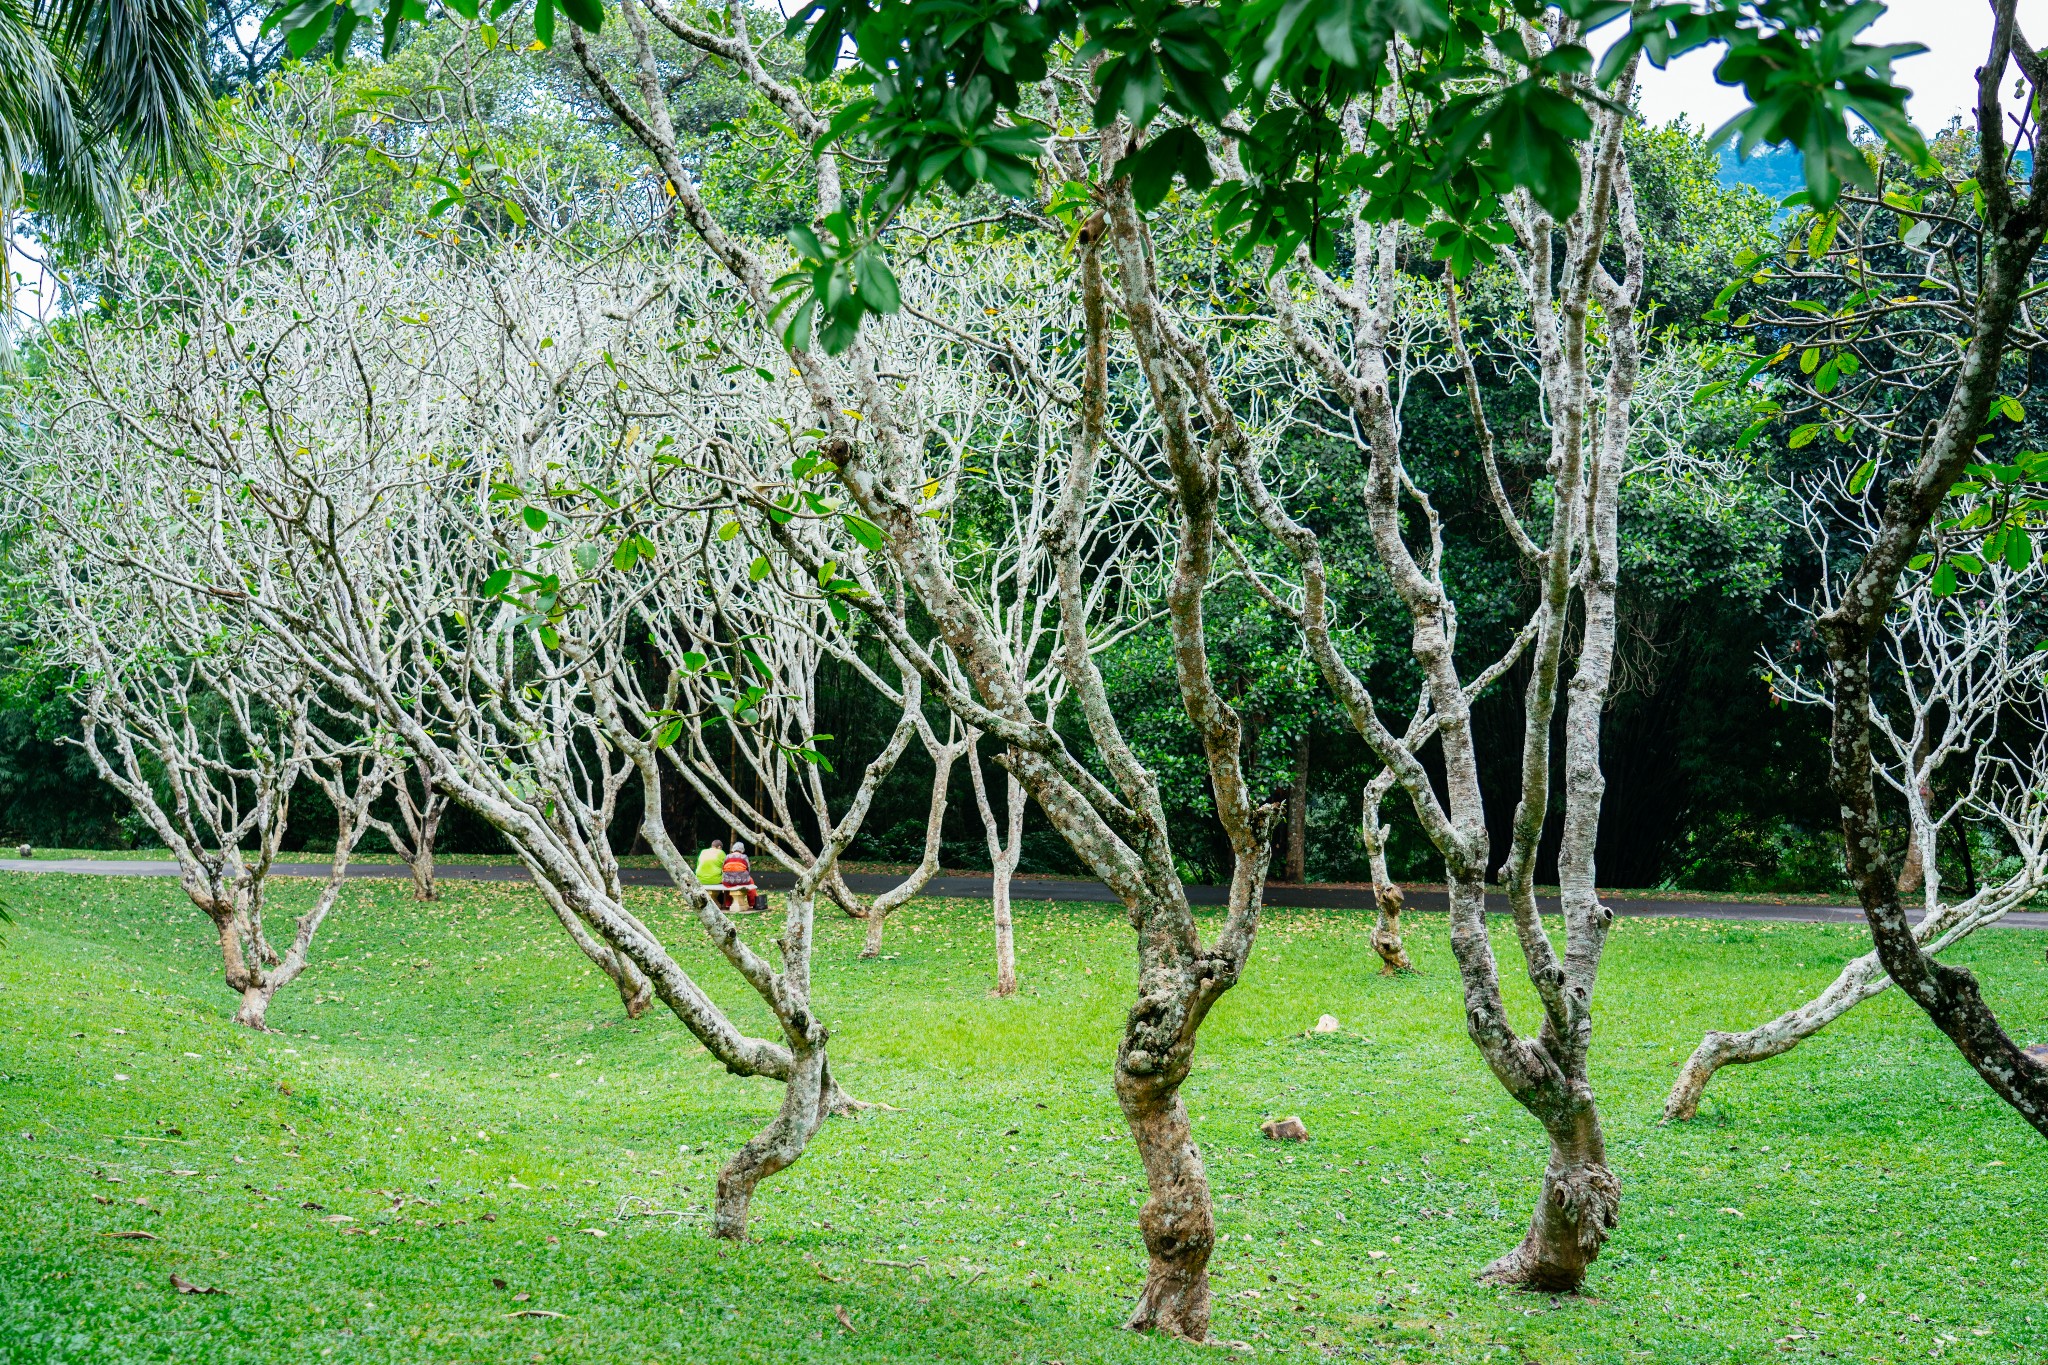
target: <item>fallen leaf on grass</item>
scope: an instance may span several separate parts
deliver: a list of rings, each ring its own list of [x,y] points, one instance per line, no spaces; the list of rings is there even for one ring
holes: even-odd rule
[[[605,1230],[593,1228],[578,1229],[579,1234],[588,1235],[601,1239],[608,1237],[609,1233]]]
[[[173,1169],[168,1174],[181,1177],[188,1177],[200,1174],[198,1171],[189,1169]]]
[[[299,1206],[305,1210],[320,1211],[324,1209],[324,1205],[311,1201],[305,1201]]]
[[[507,1314],[507,1318],[540,1318],[557,1319],[565,1317],[562,1313],[548,1310],[532,1309],[521,1309]]]
[[[140,1240],[159,1240],[156,1234],[146,1231],[138,1230],[109,1231],[100,1235],[117,1239]]]
[[[199,1295],[226,1294],[226,1290],[216,1287],[206,1287],[197,1285],[185,1280],[174,1271],[169,1277],[170,1284],[177,1293]]]
[[[494,1288],[502,1290],[508,1287],[506,1282],[503,1278],[493,1277],[490,1282]]]
[[[1718,1212],[1741,1219],[1745,1217],[1741,1211],[1732,1207],[1721,1207]]]
[[[353,1216],[336,1212],[327,1216],[320,1221],[332,1224],[338,1224],[354,1222]],[[318,1205],[309,1205],[308,1207],[318,1208]]]
[[[831,1309],[837,1321],[844,1330],[850,1334],[854,1331],[853,1324],[847,1311],[842,1305],[834,1304]]]

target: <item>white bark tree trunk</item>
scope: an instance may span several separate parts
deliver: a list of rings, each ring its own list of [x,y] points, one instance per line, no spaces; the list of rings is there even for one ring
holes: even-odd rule
[[[968,751],[969,772],[991,859],[991,897],[996,970],[995,995],[1001,998],[1014,994],[1018,988],[1011,900],[1012,879],[1020,859],[1026,795],[1016,776],[1005,768],[1005,809],[1006,831],[1001,828],[989,797],[979,755],[973,744],[978,736],[971,733]]]

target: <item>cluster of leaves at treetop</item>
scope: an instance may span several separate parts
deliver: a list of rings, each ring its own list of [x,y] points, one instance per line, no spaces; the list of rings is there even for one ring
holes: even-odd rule
[[[882,211],[942,180],[958,193],[978,182],[1022,198],[1044,129],[1018,112],[1068,44],[1080,64],[1094,60],[1093,117],[1098,127],[1125,118],[1141,139],[1126,164],[1143,208],[1158,203],[1176,173],[1198,190],[1211,184],[1203,127],[1237,139],[1247,179],[1216,192],[1222,224],[1245,252],[1268,246],[1283,260],[1303,243],[1319,255],[1333,246],[1327,224],[1343,195],[1366,188],[1377,221],[1437,222],[1438,255],[1460,268],[1491,257],[1501,195],[1522,187],[1556,217],[1571,213],[1581,194],[1577,146],[1592,130],[1587,110],[1639,52],[1657,67],[1694,48],[1723,46],[1720,79],[1743,87],[1753,104],[1726,127],[1744,149],[1787,141],[1804,151],[1814,201],[1830,204],[1845,183],[1871,185],[1872,171],[1846,125],[1852,112],[1917,161],[1925,157],[1890,64],[1918,46],[1873,47],[1855,40],[1884,10],[1873,0],[1721,0],[1653,5],[1632,16],[1596,73],[1591,51],[1579,41],[1532,49],[1525,36],[1557,12],[1586,32],[1630,15],[1621,0],[1252,0],[1248,3],[1181,4],[1171,0],[1048,0],[817,0],[789,21],[792,34],[807,28],[807,76],[821,80],[836,71],[849,44],[872,95],[845,108],[829,135],[857,134],[888,163],[873,202]],[[1375,112],[1397,87],[1399,114],[1374,126],[1363,153],[1345,150],[1338,121],[1347,105]],[[1426,127],[1414,127],[1414,109],[1427,109]]]
[[[1639,54],[1658,67],[1695,48],[1724,48],[1717,76],[1742,87],[1752,104],[1724,128],[1745,149],[1788,142],[1803,151],[1811,200],[1827,207],[1846,184],[1873,185],[1873,169],[1848,130],[1852,112],[1916,164],[1926,159],[1890,67],[1917,45],[1873,46],[1856,39],[1884,10],[1877,0],[1684,0],[1631,11],[1625,0],[1115,0],[814,0],[789,20],[789,34],[806,34],[806,77],[819,82],[837,75],[872,92],[838,111],[822,143],[855,136],[886,168],[863,202],[864,233],[849,220],[794,244],[819,318],[818,340],[829,353],[850,346],[866,313],[892,311],[895,284],[872,242],[896,207],[941,185],[960,195],[984,185],[1013,198],[1035,198],[1045,128],[1022,112],[1057,62],[1092,63],[1092,116],[1099,127],[1126,119],[1136,138],[1123,164],[1142,208],[1155,207],[1179,176],[1195,191],[1212,186],[1208,137],[1235,138],[1246,177],[1211,191],[1218,227],[1244,256],[1266,247],[1283,263],[1302,247],[1325,259],[1336,245],[1332,223],[1346,195],[1363,190],[1374,221],[1406,220],[1430,233],[1435,255],[1459,273],[1490,259],[1506,237],[1500,199],[1520,187],[1553,216],[1569,215],[1581,197],[1578,148],[1593,128],[1588,111]],[[387,52],[405,25],[424,17],[426,0],[283,0],[265,26],[286,28],[296,52],[308,52],[331,23],[339,58],[356,24],[382,7]],[[1582,41],[1532,47],[1527,38],[1559,14],[1585,33],[1625,18],[1628,25],[1598,66]],[[602,23],[601,0],[534,0],[535,41],[551,44],[557,8],[593,33]],[[1347,106],[1367,112],[1364,148],[1346,148],[1339,123]],[[785,334],[792,347],[809,339],[812,309],[802,309]],[[480,0],[440,0],[475,23]],[[490,0],[489,21],[499,22],[518,0]]]

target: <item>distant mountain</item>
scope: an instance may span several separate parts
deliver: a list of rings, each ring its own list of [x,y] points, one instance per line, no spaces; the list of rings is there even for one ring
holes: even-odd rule
[[[1789,145],[1760,149],[1746,160],[1738,159],[1731,141],[1720,153],[1720,181],[1725,186],[1749,185],[1777,200],[1804,187],[1803,162],[1797,150]],[[2033,152],[2021,149],[2015,156],[2015,167],[2020,176],[2031,175]]]

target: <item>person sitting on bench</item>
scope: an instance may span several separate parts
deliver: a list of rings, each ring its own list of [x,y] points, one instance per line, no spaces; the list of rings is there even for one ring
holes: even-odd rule
[[[729,898],[719,889],[722,885],[724,863],[726,855],[722,841],[714,839],[699,854],[694,871],[697,882],[706,889],[713,902],[723,909],[729,907]]]
[[[748,905],[745,913],[758,912],[762,907],[763,897],[752,877],[751,867],[743,842],[736,840],[730,853],[726,855],[722,868],[722,886],[726,896],[736,902],[737,893],[743,890],[747,893]]]

